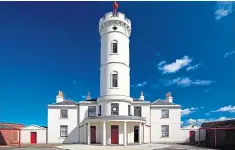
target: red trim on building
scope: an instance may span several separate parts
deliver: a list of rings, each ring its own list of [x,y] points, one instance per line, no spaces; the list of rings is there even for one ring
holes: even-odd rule
[[[217,128],[212,128],[206,127],[202,127],[198,129],[200,129],[213,130],[221,129],[226,130],[235,129],[235,127],[231,127]]]

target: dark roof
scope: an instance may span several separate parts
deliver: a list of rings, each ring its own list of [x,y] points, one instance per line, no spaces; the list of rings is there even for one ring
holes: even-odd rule
[[[114,115],[110,115],[108,116],[95,116],[85,118],[87,119],[97,119],[112,120],[140,120],[145,121],[147,120],[143,117],[135,116],[128,116]]]
[[[74,101],[70,100],[64,100],[64,101],[52,104],[53,105],[77,105],[78,103]]]
[[[164,100],[158,100],[154,102],[150,105],[178,105]]]
[[[135,101],[144,101],[142,100],[136,98],[132,98],[134,102]],[[147,100],[143,100],[145,101]]]
[[[235,127],[235,119],[231,120],[218,121],[210,122],[202,123],[201,127],[208,128],[219,128],[223,127],[221,128],[231,127]]]
[[[19,123],[7,122],[0,122],[0,124],[4,124],[17,125],[23,125],[25,124]]]
[[[18,128],[14,128],[6,125],[0,124],[0,129],[11,130],[16,130]]]
[[[97,98],[94,98],[86,100],[87,101],[97,101]]]

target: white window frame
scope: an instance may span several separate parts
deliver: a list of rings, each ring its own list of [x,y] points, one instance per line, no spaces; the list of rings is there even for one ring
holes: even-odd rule
[[[60,125],[60,137],[67,137],[68,135],[68,125]],[[64,135],[61,134],[64,133]],[[63,130],[64,127],[64,132]]]
[[[162,125],[161,128],[161,137],[169,137],[169,125]]]
[[[161,112],[161,118],[169,118],[169,110],[167,109],[162,109]]]
[[[110,79],[111,77],[111,82],[109,83],[111,83],[110,87],[113,88],[118,88],[118,83],[119,85],[118,80],[119,79],[118,72],[117,71],[113,71],[110,76],[111,76]],[[117,86],[113,86],[113,75],[116,74],[117,76]]]
[[[111,43],[111,54],[119,54],[118,53],[118,41],[117,40],[113,40]],[[113,44],[116,43],[117,47],[117,52],[115,53],[114,53]]]
[[[60,118],[68,118],[68,110],[66,109],[60,109]],[[66,113],[65,117],[63,113],[65,111]]]
[[[88,117],[91,117],[96,116],[96,106],[88,106]],[[91,110],[92,110],[92,111],[91,112]]]

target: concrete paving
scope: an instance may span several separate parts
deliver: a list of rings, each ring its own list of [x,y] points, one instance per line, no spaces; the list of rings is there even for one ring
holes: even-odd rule
[[[0,147],[0,150],[64,150],[62,149],[71,150],[110,150],[121,150],[119,149],[126,150],[211,150],[213,149],[198,147],[190,146],[186,145],[174,144],[146,144],[140,145],[122,146],[108,146],[92,145],[74,144],[72,145],[64,145],[52,147],[41,146],[35,147],[31,146],[19,147]]]
[[[87,145],[78,144],[74,145],[66,145],[56,146],[59,148],[73,150],[89,150],[93,149],[98,150],[109,150],[109,149],[113,150],[117,150],[121,149],[126,150],[200,150],[211,150],[213,149],[198,147],[191,146],[176,144],[146,144],[140,145],[122,146],[109,146],[91,145]]]
[[[150,144],[136,145],[120,146],[110,146],[94,145],[87,145],[78,144],[74,145],[66,145],[56,146],[59,148],[73,150],[86,150],[90,149],[89,150],[93,149],[98,150],[109,150],[109,149],[113,150],[117,150],[121,149],[126,150],[138,150],[136,149],[146,150],[161,149],[166,148],[171,146],[172,145],[160,144]]]

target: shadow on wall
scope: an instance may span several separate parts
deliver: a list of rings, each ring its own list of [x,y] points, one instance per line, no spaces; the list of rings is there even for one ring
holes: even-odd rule
[[[7,144],[4,137],[2,133],[2,131],[0,131],[0,145],[7,145]]]
[[[77,125],[68,135],[63,141],[62,144],[77,144],[79,143],[78,139],[79,141],[79,135],[78,131],[79,127]]]

